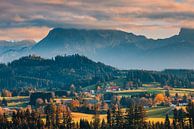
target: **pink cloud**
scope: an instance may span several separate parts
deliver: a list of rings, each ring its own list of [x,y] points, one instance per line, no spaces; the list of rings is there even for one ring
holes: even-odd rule
[[[194,4],[193,0],[187,0],[179,2],[175,0],[118,0],[103,1],[99,2],[98,0],[32,0],[18,0],[17,2],[14,0],[3,0],[0,5],[0,39],[22,39],[26,39],[30,38],[35,39],[40,39],[45,36],[49,29],[55,27],[68,27],[69,24],[76,27],[81,28],[86,28],[121,29],[127,31],[133,32],[137,34],[142,34],[154,38],[161,38],[168,37],[172,35],[176,34],[181,27],[194,27]],[[8,34],[2,34],[5,30]],[[17,32],[26,33],[23,35]]]
[[[37,41],[44,37],[48,33],[50,29],[46,27],[30,27],[28,28],[18,28],[8,29],[0,30],[0,40],[23,40],[27,39],[25,40],[30,40],[32,39]]]

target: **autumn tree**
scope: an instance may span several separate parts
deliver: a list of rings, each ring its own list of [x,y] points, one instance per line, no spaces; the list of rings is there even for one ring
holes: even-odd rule
[[[1,96],[4,97],[12,97],[12,93],[8,90],[4,89],[3,88]]]
[[[191,100],[186,108],[187,112],[188,112],[190,125],[191,127],[194,126],[194,104]]]
[[[154,100],[155,100],[156,103],[159,103],[164,102],[165,99],[164,95],[160,93],[161,94],[157,94]]]

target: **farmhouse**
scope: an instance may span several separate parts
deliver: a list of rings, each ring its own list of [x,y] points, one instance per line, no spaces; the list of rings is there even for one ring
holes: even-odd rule
[[[117,86],[110,86],[106,88],[106,92],[113,91],[119,91],[121,89]]]

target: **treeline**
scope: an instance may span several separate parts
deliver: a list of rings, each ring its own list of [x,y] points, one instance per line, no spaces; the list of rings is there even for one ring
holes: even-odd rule
[[[99,84],[100,82],[104,82],[113,80],[117,78],[126,78],[126,82],[131,81],[135,84],[132,86],[138,87],[142,85],[143,83],[158,82],[163,86],[165,85],[169,85],[173,87],[194,87],[194,70],[167,70],[159,72],[159,71],[130,70],[119,70],[114,68],[110,66],[105,65],[99,62],[94,62],[86,57],[82,56],[75,54],[77,55],[65,56],[57,56],[51,59],[44,59],[40,57],[31,55],[20,59],[7,64],[0,64],[0,89],[10,89],[22,87],[26,87],[43,88],[50,89],[54,88],[66,90],[71,84],[75,84],[76,88],[82,86],[82,87],[95,84]]]
[[[142,86],[142,84],[148,83],[157,82],[161,84],[161,86],[168,85],[173,87],[186,88],[193,88],[194,86],[194,71],[192,70],[167,70],[159,72],[158,71],[154,71],[136,70],[131,70],[127,72],[127,77],[126,77],[128,81],[132,81],[135,85],[134,86],[138,87]]]
[[[36,56],[30,56],[24,57],[18,60],[16,60],[12,62],[7,65],[3,64],[0,65],[0,87],[1,89],[5,88],[7,89],[15,87],[17,88],[20,87],[28,87],[47,88],[51,88],[55,87],[64,89],[71,85],[71,84],[75,84],[77,86],[85,86],[93,84],[95,84],[98,82],[104,82],[113,79],[114,79],[116,75],[117,77],[118,71],[112,67],[104,65],[104,64],[98,62],[98,63],[94,62],[83,56],[76,55],[68,56],[58,56],[52,59],[44,59],[40,57]]]
[[[77,122],[74,122],[71,113],[70,109],[66,106],[50,104],[45,107],[45,112],[41,113],[37,110],[30,111],[29,109],[25,110],[18,110],[17,112],[13,112],[11,119],[12,120],[8,120],[6,114],[0,115],[0,129],[193,129],[194,121],[194,104],[190,103],[187,107],[185,112],[182,108],[178,110],[176,108],[174,111],[174,115],[173,120],[170,120],[167,113],[164,122],[157,122],[155,123],[146,121],[146,112],[141,105],[135,105],[131,106],[125,110],[123,110],[118,107],[113,107],[107,111],[107,118],[102,120],[101,120],[97,110],[96,111],[91,122],[85,119],[81,119]]]

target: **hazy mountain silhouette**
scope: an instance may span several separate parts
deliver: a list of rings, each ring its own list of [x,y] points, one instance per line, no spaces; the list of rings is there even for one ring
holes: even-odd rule
[[[127,69],[154,69],[177,68],[194,68],[194,30],[192,29],[182,28],[179,34],[165,39],[159,39],[157,40],[149,39],[143,36],[138,36],[131,33],[115,30],[97,30],[75,29],[70,29],[56,28],[51,30],[48,35],[30,49],[30,52],[24,52],[43,56],[44,57],[50,58],[57,55],[62,55],[66,54],[69,55],[77,53],[88,57],[96,61],[100,61],[106,64],[114,66],[118,68]]]
[[[13,60],[17,58],[25,55],[28,54],[31,48],[36,42],[32,40],[28,40],[16,41],[9,41],[1,40],[0,43],[0,62],[5,62]]]

